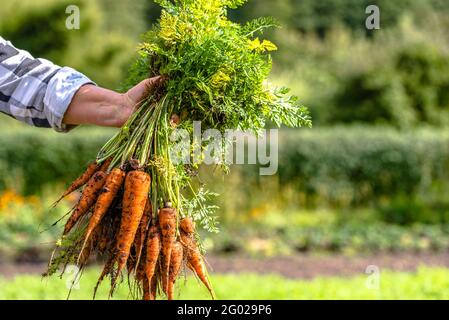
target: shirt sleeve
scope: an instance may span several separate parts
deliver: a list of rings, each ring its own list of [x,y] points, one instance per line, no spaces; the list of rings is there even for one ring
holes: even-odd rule
[[[52,128],[59,132],[66,132],[73,128],[62,123],[64,115],[74,95],[80,87],[86,84],[94,84],[89,78],[73,69],[68,67],[60,67],[45,59],[35,59],[26,51],[17,49],[9,42],[0,37],[0,111],[18,120],[37,127]]]

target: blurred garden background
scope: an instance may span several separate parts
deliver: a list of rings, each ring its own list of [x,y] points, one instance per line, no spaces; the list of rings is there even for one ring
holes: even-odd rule
[[[290,86],[312,113],[314,129],[281,129],[279,143],[279,170],[276,176],[259,176],[257,165],[233,166],[227,175],[212,167],[203,167],[199,177],[218,194],[220,233],[203,235],[218,297],[232,299],[348,299],[449,298],[449,32],[449,2],[443,0],[252,0],[242,8],[228,12],[231,19],[244,22],[258,16],[271,15],[283,26],[264,35],[280,47],[273,55],[274,67],[272,82]],[[69,198],[59,209],[48,211],[53,200],[95,155],[100,146],[114,133],[114,129],[78,128],[68,134],[59,134],[49,130],[32,128],[0,115],[0,299],[66,298],[65,281],[54,278],[42,281],[39,275],[61,230],[50,225],[69,209],[76,197]],[[100,85],[119,90],[134,56],[139,37],[159,17],[159,8],[150,0],[65,0],[23,1],[3,0],[0,15],[0,35],[33,54],[80,70]],[[93,260],[91,269],[81,281],[79,290],[73,290],[73,298],[89,299],[98,273]],[[80,7],[81,26],[79,30],[65,29],[66,7],[72,3]],[[198,283],[189,274],[180,298],[208,298]],[[380,8],[380,30],[367,30],[365,8],[373,3]],[[380,269],[379,282],[373,286],[369,265]],[[124,289],[117,297],[128,298]]]

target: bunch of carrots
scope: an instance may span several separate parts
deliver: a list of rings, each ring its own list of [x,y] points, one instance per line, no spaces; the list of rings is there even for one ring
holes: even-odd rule
[[[178,128],[193,136],[195,121],[200,121],[203,130],[213,129],[225,133],[229,128],[257,133],[265,127],[266,122],[293,127],[310,126],[311,122],[308,112],[285,87],[279,88],[271,86],[267,80],[271,69],[271,52],[278,48],[267,39],[258,39],[265,29],[276,26],[276,22],[269,18],[259,18],[242,25],[228,19],[227,10],[243,4],[247,0],[155,0],[162,8],[160,20],[143,36],[143,41],[138,48],[138,57],[130,69],[124,90],[151,76],[161,75],[166,81],[160,84],[141,101],[127,122],[99,151],[95,160],[79,178],[75,180],[61,198],[83,187],[82,194],[69,216],[51,259],[47,274],[53,274],[61,268],[63,273],[68,264],[78,264],[81,273],[90,256],[101,256],[104,266],[98,285],[108,276],[111,282],[110,296],[121,279],[127,279],[134,296],[152,300],[163,295],[172,300],[175,281],[186,267],[191,269],[214,297],[214,293],[208,278],[200,239],[196,226],[211,232],[216,232],[215,206],[209,204],[211,193],[203,188],[197,172],[200,163],[177,161],[186,158],[197,158],[195,147],[203,151],[208,146],[196,141],[185,150],[179,150],[176,139],[180,138]],[[217,164],[227,169],[227,162],[223,161]]]
[[[169,201],[155,213],[149,196],[152,176],[143,170],[133,169],[131,165],[108,170],[112,159],[110,158],[101,163],[95,161],[89,164],[85,172],[73,182],[61,198],[62,198],[83,187],[82,193],[64,226],[63,239],[70,241],[70,246],[64,246],[61,242],[55,252],[60,249],[58,259],[53,258],[50,262],[47,275],[55,273],[59,265],[63,264],[63,271],[67,264],[76,262],[82,271],[92,254],[96,254],[104,258],[105,264],[103,271],[94,290],[94,298],[98,286],[105,277],[109,275],[111,279],[110,295],[112,295],[121,272],[127,270],[128,280],[132,276],[137,287],[135,294],[146,300],[152,300],[164,295],[170,300],[174,298],[174,285],[183,268],[191,269],[214,297],[214,292],[208,278],[204,261],[195,239],[195,225],[190,217],[179,219],[175,209]]]

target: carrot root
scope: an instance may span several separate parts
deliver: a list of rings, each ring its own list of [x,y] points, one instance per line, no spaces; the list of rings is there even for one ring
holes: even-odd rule
[[[118,266],[117,270],[112,282],[111,292],[113,291],[118,275],[120,274],[127,262],[133,242],[141,220],[145,207],[151,182],[150,176],[146,173],[142,171],[135,170],[130,172],[126,175],[125,182],[125,189],[123,197],[123,203],[122,216],[120,224],[120,228],[117,236],[116,259]]]
[[[94,203],[97,198],[98,193],[103,186],[105,182],[106,178],[106,174],[100,170],[92,176],[84,189],[80,199],[74,210],[72,214],[66,223],[64,228],[63,235],[67,235],[81,217],[89,210]]]
[[[162,251],[163,257],[162,270],[163,288],[166,292],[168,281],[169,275],[170,259],[173,245],[175,241],[176,237],[176,213],[175,209],[171,208],[164,208],[159,210],[159,223],[162,235]]]

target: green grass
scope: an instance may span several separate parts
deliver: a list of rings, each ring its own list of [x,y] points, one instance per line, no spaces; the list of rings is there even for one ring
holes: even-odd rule
[[[366,286],[370,276],[362,275],[349,278],[323,277],[311,281],[286,279],[276,275],[239,274],[213,275],[212,279],[218,298],[223,299],[449,299],[449,269],[421,267],[416,272],[408,273],[385,271],[381,272],[379,289],[371,289]],[[43,281],[39,276],[22,275],[10,280],[0,278],[0,299],[65,299],[68,291],[65,285],[69,278],[51,278]],[[179,299],[208,299],[208,295],[205,289],[193,278],[189,278],[185,281],[179,281],[177,290],[181,292]],[[98,269],[90,269],[83,276],[79,284],[80,289],[72,291],[71,299],[91,299],[93,286],[98,275]],[[119,299],[129,299],[126,286],[122,285],[114,298]],[[99,291],[98,298],[103,299],[107,297],[108,286],[104,282]]]

